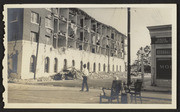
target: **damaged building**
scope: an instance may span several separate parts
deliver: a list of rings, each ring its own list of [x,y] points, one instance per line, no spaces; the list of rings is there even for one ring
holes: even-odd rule
[[[125,72],[125,42],[126,36],[114,28],[100,22],[96,20],[92,17],[82,10],[77,8],[13,8],[9,8],[8,11],[8,77],[23,79],[35,78],[42,77],[50,76],[70,67],[74,67],[79,70],[83,70],[83,64],[87,64],[88,72]]]

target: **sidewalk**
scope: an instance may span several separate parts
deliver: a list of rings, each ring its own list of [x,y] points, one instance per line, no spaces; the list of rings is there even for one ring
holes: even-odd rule
[[[172,89],[171,87],[167,87],[155,86],[151,86],[151,82],[149,81],[145,83],[145,87],[141,90],[143,91],[156,92],[164,92],[171,93]]]

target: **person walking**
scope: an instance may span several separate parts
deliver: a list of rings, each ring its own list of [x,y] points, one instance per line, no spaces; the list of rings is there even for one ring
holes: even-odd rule
[[[86,66],[86,64],[84,64],[83,67],[84,67],[83,72],[82,78],[83,76],[82,89],[79,91],[84,91],[84,85],[86,85],[86,90],[87,88],[86,92],[90,91],[89,90],[87,80],[89,79],[87,78],[89,74],[89,72]]]

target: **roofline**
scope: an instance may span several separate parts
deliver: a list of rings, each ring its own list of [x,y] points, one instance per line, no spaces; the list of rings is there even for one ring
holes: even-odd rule
[[[115,28],[109,25],[107,25],[99,21],[92,17],[84,11],[83,10],[78,8],[73,8],[79,10],[84,13],[86,14],[84,15],[86,15],[92,19],[103,25],[108,27],[111,28],[116,31],[122,35],[124,36],[122,37],[126,37],[126,35],[122,33]]]
[[[162,25],[152,26],[147,26],[147,27],[149,30],[162,28],[172,27],[172,25],[170,24],[166,25]]]

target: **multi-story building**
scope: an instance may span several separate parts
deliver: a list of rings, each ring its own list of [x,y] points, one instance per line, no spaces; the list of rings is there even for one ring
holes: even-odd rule
[[[115,71],[121,72],[125,71],[125,59],[124,61],[125,49],[124,47],[126,36],[121,33],[114,28],[110,26],[104,24],[96,20],[80,9],[76,8],[25,8],[23,9],[19,8],[14,9],[8,9],[8,71],[9,77],[14,77],[23,79],[32,78],[42,77],[52,75],[62,70],[73,66],[77,69],[82,70],[83,64],[87,64],[89,72],[109,72],[107,71],[117,72]]]

